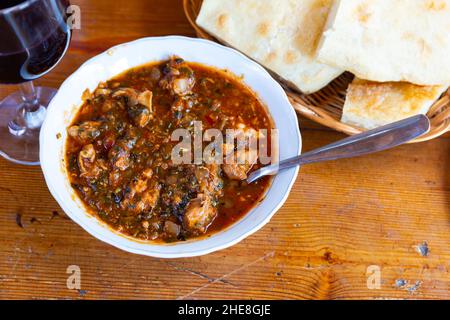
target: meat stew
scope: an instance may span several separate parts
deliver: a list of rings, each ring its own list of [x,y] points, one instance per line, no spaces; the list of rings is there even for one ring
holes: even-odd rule
[[[271,177],[266,177],[251,184],[245,182],[248,173],[262,165],[258,157],[252,162],[216,164],[205,161],[198,163],[177,164],[173,160],[173,151],[178,142],[171,139],[172,133],[178,129],[195,130],[195,121],[202,123],[202,133],[208,129],[218,129],[224,135],[227,130],[237,128],[247,136],[258,136],[261,129],[265,129],[269,153],[270,152],[272,121],[265,107],[255,94],[240,79],[229,72],[196,63],[187,62],[177,56],[166,61],[151,63],[131,69],[99,85],[93,92],[86,91],[83,96],[83,103],[68,130],[65,159],[71,185],[90,213],[96,216],[116,231],[140,240],[171,242],[208,235],[223,229],[240,219],[262,199],[271,182]],[[236,147],[222,144],[224,154],[236,153]],[[207,142],[201,141],[203,149]]]

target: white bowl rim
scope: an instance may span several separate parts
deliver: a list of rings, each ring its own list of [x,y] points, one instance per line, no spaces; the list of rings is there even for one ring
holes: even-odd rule
[[[170,253],[152,252],[152,250],[135,248],[128,245],[131,243],[142,243],[128,238],[109,228],[107,234],[116,235],[120,235],[124,242],[118,243],[112,238],[102,234],[98,234],[90,224],[85,222],[79,218],[77,213],[72,213],[67,204],[62,201],[52,183],[51,169],[46,167],[45,158],[46,132],[49,125],[49,121],[44,121],[40,133],[40,153],[41,165],[48,188],[50,192],[67,215],[92,236],[119,249],[136,254],[160,258],[179,258],[192,257],[204,255],[231,247],[259,230],[268,223],[273,216],[283,205],[287,199],[298,175],[299,169],[298,167],[283,171],[289,175],[289,182],[283,192],[276,191],[284,195],[275,206],[273,206],[266,218],[250,229],[229,241],[220,245],[214,245],[202,250],[185,251],[176,253]],[[275,81],[265,68],[238,51],[229,47],[223,46],[215,42],[203,39],[170,35],[172,36],[146,37],[114,46],[95,56],[86,61],[63,82],[59,88],[58,92],[48,106],[49,110],[56,108],[54,102],[59,92],[66,88],[75,74],[87,66],[92,64],[120,48],[137,44],[148,41],[153,42],[169,40],[189,41],[193,43],[202,43],[219,48],[229,54],[237,55],[242,60],[260,73],[261,77],[266,79],[266,81],[271,81],[274,88],[291,108],[289,108],[290,118],[297,122],[297,116],[289,101],[285,92],[277,81]],[[297,156],[301,153],[302,140],[299,127],[300,126],[296,125],[296,133],[295,140],[297,147]],[[161,245],[149,243],[146,247],[150,248]],[[250,212],[233,224],[237,224],[245,218]],[[191,242],[193,243],[202,241],[202,239]],[[218,233],[229,231],[226,229]],[[270,113],[270,107],[268,104],[267,107]],[[176,243],[169,245],[176,246]],[[250,85],[249,87],[256,92]],[[169,246],[165,244],[160,246]],[[92,217],[96,220],[100,219]]]

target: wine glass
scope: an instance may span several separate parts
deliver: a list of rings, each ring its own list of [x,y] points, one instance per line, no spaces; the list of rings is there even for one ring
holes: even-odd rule
[[[13,162],[28,165],[39,165],[39,131],[46,114],[46,108],[56,92],[55,89],[44,87],[35,87],[32,81],[43,76],[58,64],[68,48],[71,36],[71,31],[68,24],[66,10],[70,3],[66,0],[0,0],[0,84],[19,84],[20,90],[6,97],[0,104],[0,155]]]

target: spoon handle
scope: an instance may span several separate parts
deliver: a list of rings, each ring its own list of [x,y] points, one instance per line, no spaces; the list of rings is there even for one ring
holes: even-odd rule
[[[400,145],[416,138],[429,131],[430,127],[429,119],[423,115],[418,115],[384,126],[358,134],[309,152],[303,154],[260,169],[250,174],[247,180],[250,183],[266,175],[272,175],[282,170],[305,164],[354,157],[372,153],[388,149]]]

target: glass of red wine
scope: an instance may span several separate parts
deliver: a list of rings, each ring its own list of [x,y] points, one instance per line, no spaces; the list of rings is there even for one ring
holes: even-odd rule
[[[0,84],[14,84],[19,85],[20,91],[13,93],[0,102],[0,154],[7,159],[16,163],[30,165],[39,165],[39,131],[46,114],[46,107],[56,93],[55,89],[44,87],[35,87],[32,81],[41,77],[47,73],[58,64],[68,48],[71,36],[70,27],[67,23],[67,9],[69,5],[69,0],[0,0]]]

